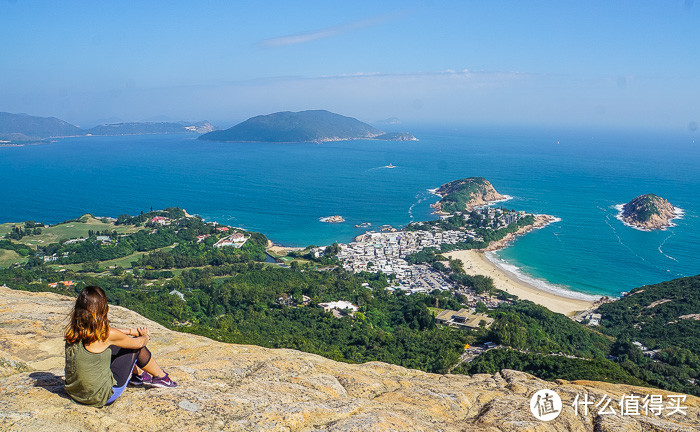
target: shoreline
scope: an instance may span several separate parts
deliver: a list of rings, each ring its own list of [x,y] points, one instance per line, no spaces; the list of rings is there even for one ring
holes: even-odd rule
[[[491,260],[488,255],[490,252],[471,250],[461,250],[442,254],[452,259],[459,259],[463,264],[465,272],[470,275],[482,275],[491,277],[496,288],[516,296],[522,300],[529,300],[554,312],[561,313],[570,317],[581,311],[592,309],[600,298],[595,296],[579,293],[561,288],[552,287],[548,290],[533,284],[537,279],[531,278],[532,282],[525,280],[517,274],[500,266]],[[545,281],[541,282],[546,285]]]

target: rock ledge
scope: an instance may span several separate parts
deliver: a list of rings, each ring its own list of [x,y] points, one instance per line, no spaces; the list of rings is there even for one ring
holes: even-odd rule
[[[203,337],[173,332],[126,309],[111,306],[110,317],[113,325],[129,327],[144,325],[150,327],[153,337],[149,346],[158,360],[179,384],[177,389],[128,388],[115,404],[99,409],[79,405],[71,401],[63,390],[63,346],[61,330],[73,301],[70,297],[47,293],[29,293],[0,287],[0,430],[19,431],[79,431],[94,430],[127,431],[137,430],[240,431],[539,431],[696,431],[700,429],[700,399],[687,396],[687,416],[649,417],[575,415],[571,403],[576,394],[587,393],[597,400],[605,394],[617,400],[624,394],[670,394],[660,390],[587,381],[549,383],[520,372],[504,370],[497,374],[468,376],[431,374],[377,362],[358,365],[341,363],[298,351],[219,343]],[[546,423],[535,419],[529,411],[529,397],[543,387],[557,391],[564,403],[563,413],[556,419]]]

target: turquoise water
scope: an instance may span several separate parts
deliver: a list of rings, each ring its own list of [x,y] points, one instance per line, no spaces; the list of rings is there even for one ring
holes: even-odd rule
[[[700,273],[700,151],[692,135],[648,132],[508,130],[425,130],[412,130],[421,140],[417,142],[354,141],[317,144],[241,144],[200,142],[187,135],[65,138],[51,145],[0,148],[1,198],[0,222],[32,219],[54,223],[86,213],[112,216],[174,205],[212,220],[262,232],[277,243],[294,246],[347,242],[364,230],[353,228],[356,223],[404,225],[408,222],[432,218],[429,205],[437,198],[426,191],[450,180],[472,176],[486,176],[500,192],[515,197],[503,206],[553,215],[563,220],[518,239],[513,246],[499,252],[499,256],[531,276],[587,293],[617,295],[636,286]],[[625,226],[615,218],[615,206],[641,194],[650,192],[663,196],[686,213],[667,231],[641,232]],[[344,215],[345,224],[323,224],[317,218],[335,214]],[[396,168],[383,168],[391,162]]]

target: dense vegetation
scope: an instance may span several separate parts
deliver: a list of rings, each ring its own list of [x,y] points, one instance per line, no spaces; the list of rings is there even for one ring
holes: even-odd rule
[[[693,276],[641,287],[633,289],[630,293],[617,301],[600,306],[597,311],[602,314],[601,331],[617,339],[612,352],[623,366],[636,376],[654,385],[694,394],[699,394],[698,387],[689,380],[700,379],[700,276]],[[645,353],[634,342],[639,342],[649,350]]]
[[[262,234],[245,232],[246,242],[242,247],[213,248],[213,243],[231,232],[195,217],[184,217],[183,210],[174,208],[132,216],[122,215],[108,230],[86,230],[89,239],[72,245],[53,244],[41,247],[47,252],[68,252],[67,263],[93,257],[81,269],[58,262],[45,263],[26,245],[6,239],[0,241],[0,247],[30,256],[26,264],[0,269],[0,281],[15,289],[57,292],[74,295],[87,285],[96,284],[106,289],[111,303],[125,306],[173,329],[204,335],[221,341],[298,349],[347,362],[383,361],[433,372],[446,372],[456,365],[465,345],[492,341],[500,346],[454,368],[453,373],[492,373],[504,368],[523,370],[545,379],[590,379],[656,386],[674,391],[699,394],[692,380],[698,376],[698,312],[700,308],[700,277],[685,278],[636,289],[620,300],[601,306],[602,325],[594,330],[528,301],[505,304],[487,312],[496,321],[489,327],[468,332],[435,324],[432,308],[457,310],[463,307],[461,294],[449,292],[407,295],[386,290],[390,277],[380,273],[348,273],[336,265],[337,244],[327,247],[326,256],[315,258],[310,248],[289,257],[290,266],[264,263],[267,240]],[[408,257],[409,262],[430,264],[461,287],[506,298],[508,294],[497,291],[489,277],[467,275],[458,260],[448,260],[432,247]],[[357,313],[340,312],[339,318],[317,306],[320,302],[347,300],[360,307]],[[137,251],[129,269],[107,264],[111,251]],[[650,359],[632,342],[640,342],[656,352]],[[171,219],[165,227],[153,222],[155,215]],[[74,284],[52,286],[48,284],[68,280]],[[312,265],[322,265],[324,271],[311,270]],[[502,230],[518,229],[516,223]],[[97,243],[97,235],[109,237]],[[483,302],[476,310],[486,312]],[[178,245],[161,249],[162,244]],[[452,220],[435,222],[458,224]]]
[[[466,179],[452,181],[440,187],[436,192],[443,197],[439,202],[441,206],[442,211],[451,213],[457,211],[465,211],[466,206],[476,197],[480,197],[489,192],[495,193],[496,192],[492,185],[484,177],[471,177]]]
[[[496,342],[513,348],[543,353],[560,353],[588,358],[604,357],[609,354],[611,339],[593,331],[575,322],[563,315],[555,313],[543,307],[528,301],[522,301],[512,305],[504,305],[494,311],[493,315],[497,320],[489,330],[489,338]]]
[[[406,296],[393,294],[383,289],[387,280],[381,275],[351,275],[341,270],[325,272],[300,271],[255,263],[243,263],[225,266],[229,277],[217,278],[211,268],[186,271],[155,289],[146,288],[143,279],[130,274],[119,276],[86,276],[71,272],[60,273],[45,267],[0,269],[0,283],[5,282],[17,289],[62,292],[67,291],[48,288],[47,284],[68,278],[81,281],[68,293],[75,294],[87,284],[98,284],[106,290],[111,303],[125,306],[174,329],[204,335],[221,341],[298,349],[341,361],[360,362],[378,360],[433,372],[443,372],[456,362],[468,338],[468,334],[452,328],[437,326],[427,306],[458,307],[457,302],[448,294]],[[316,306],[320,301],[350,300],[361,308],[355,315],[338,318]],[[311,304],[293,307],[279,305],[278,300],[284,294],[300,300],[302,295],[311,296]],[[168,293],[175,288],[185,293],[185,302]],[[363,287],[361,283],[367,280],[375,289]]]
[[[511,369],[526,372],[547,380],[563,379],[568,380],[576,380],[583,379],[646,386],[645,382],[633,376],[618,364],[601,358],[587,359],[571,358],[559,355],[549,355],[521,352],[510,349],[495,349],[485,352],[470,363],[465,363],[456,368],[452,373],[465,373],[469,374],[482,373],[493,374],[503,369]]]
[[[12,242],[8,240],[0,240],[0,249],[11,250],[17,252],[20,256],[25,257],[34,252],[29,247],[25,245]]]

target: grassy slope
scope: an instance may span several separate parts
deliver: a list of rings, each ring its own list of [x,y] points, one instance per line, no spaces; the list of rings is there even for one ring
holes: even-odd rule
[[[0,267],[9,267],[11,264],[25,260],[26,259],[22,257],[14,251],[8,250],[0,249]]]
[[[87,237],[90,230],[96,231],[115,230],[119,233],[132,233],[144,228],[129,226],[118,226],[111,223],[106,223],[89,215],[85,215],[79,219],[86,222],[71,222],[59,224],[46,228],[42,228],[42,233],[38,235],[31,235],[23,237],[20,241],[13,240],[13,242],[24,244],[34,249],[38,246],[44,246],[53,243],[62,242],[74,238]],[[11,251],[4,251],[0,257],[0,266],[5,267],[24,259],[12,251],[16,256],[13,261],[10,254],[5,253]],[[0,224],[0,237],[10,232],[13,225],[24,227],[23,221],[19,223],[10,223]],[[119,260],[125,260],[130,268],[130,261],[134,260],[135,256],[129,256]]]

